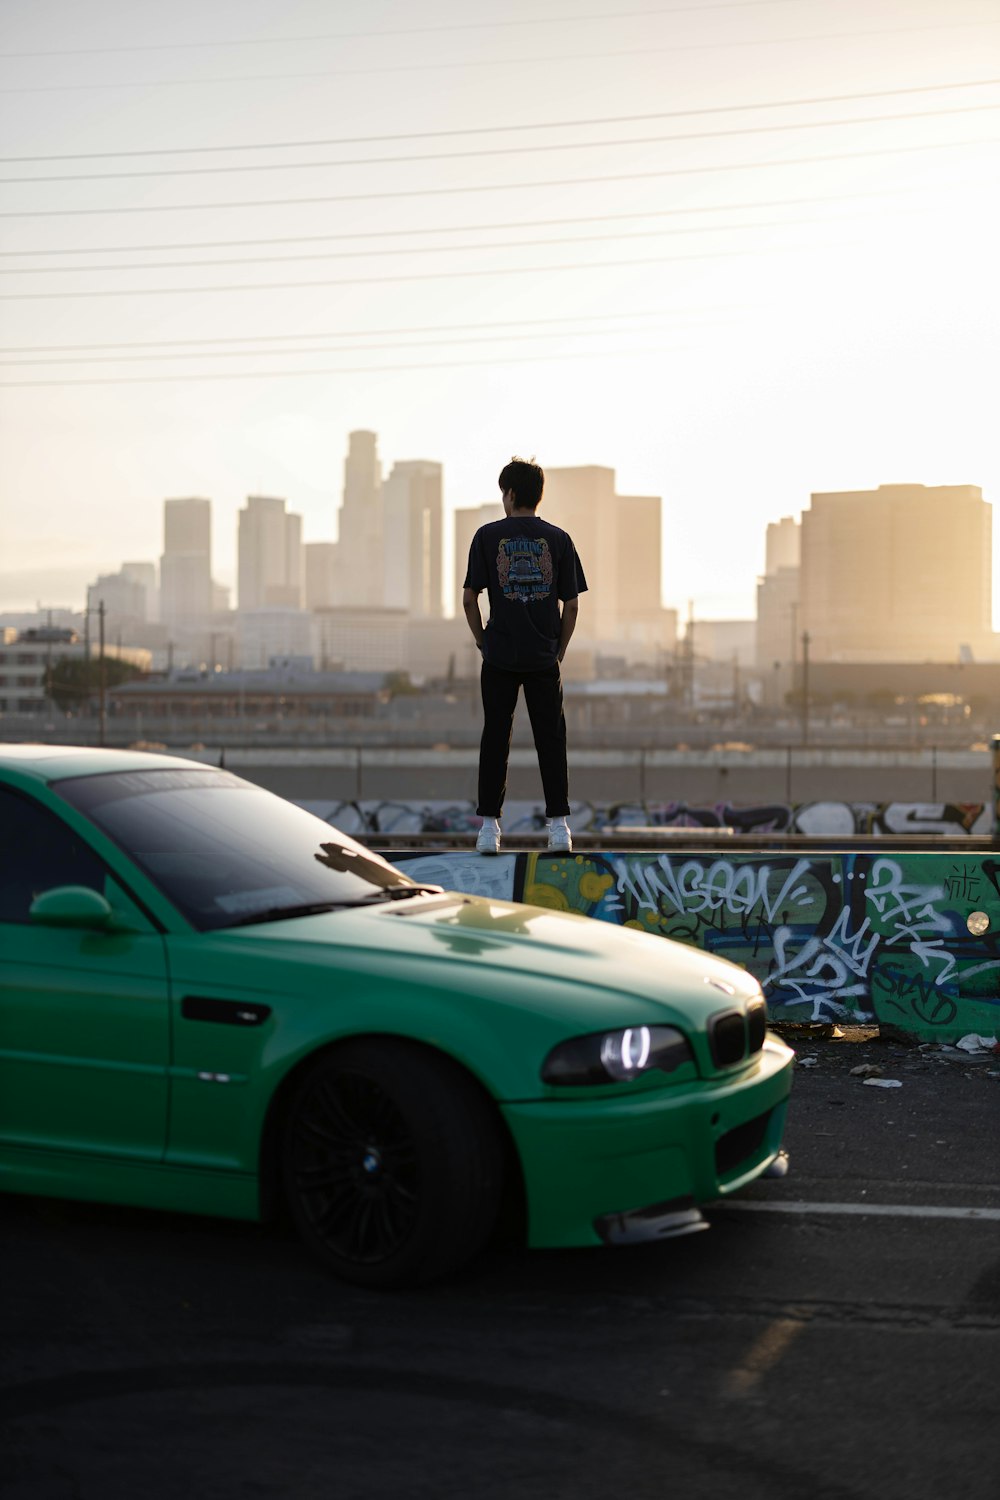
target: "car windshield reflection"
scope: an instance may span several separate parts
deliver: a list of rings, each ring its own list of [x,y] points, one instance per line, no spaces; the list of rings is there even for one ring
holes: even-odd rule
[[[299,807],[223,771],[183,769],[103,774],[58,782],[54,789],[114,841],[197,929],[208,930],[307,915],[419,894],[424,890],[389,863]]]

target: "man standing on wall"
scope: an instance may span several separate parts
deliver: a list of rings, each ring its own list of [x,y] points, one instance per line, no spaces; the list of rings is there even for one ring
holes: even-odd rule
[[[519,691],[523,687],[545,796],[549,851],[571,852],[572,840],[567,820],[569,812],[566,734],[560,666],[577,622],[579,594],[588,588],[571,536],[535,515],[544,487],[544,472],[536,463],[514,458],[498,475],[505,518],[481,527],[472,538],[462,606],[482,657],[481,682],[484,717],[479,766],[478,813],[483,819],[476,846],[479,853],[497,855],[514,714]],[[484,629],[479,602],[483,588],[489,593],[490,617]]]

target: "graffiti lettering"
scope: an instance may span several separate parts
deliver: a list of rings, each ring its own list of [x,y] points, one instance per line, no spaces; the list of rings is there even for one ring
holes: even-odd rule
[[[877,990],[883,1003],[905,1017],[910,1011],[919,1020],[933,1026],[946,1026],[953,1022],[958,1010],[957,1001],[924,975],[910,971],[893,964],[885,964],[872,975],[873,991]]]
[[[758,909],[769,923],[788,906],[809,905],[811,900],[804,879],[810,872],[810,861],[800,858],[775,893],[771,892],[772,868],[768,865],[736,864],[728,860],[716,860],[706,869],[699,860],[687,860],[676,870],[670,856],[662,855],[653,859],[631,860],[624,856],[614,861],[619,894],[630,896],[638,910],[661,911],[663,896],[677,914],[691,916],[722,909],[735,916],[746,917]]]
[[[966,919],[972,909],[996,910],[1000,869],[993,858],[961,860],[942,854],[819,853],[787,857],[732,853],[722,857],[686,852],[682,855],[612,852],[576,854],[567,858],[521,853],[486,862],[468,851],[395,857],[416,878],[505,899],[518,898],[672,938],[740,963],[762,983],[775,1021],[883,1020],[925,1038],[955,1039],[966,1033],[995,1034],[1000,1030],[1000,925],[979,936],[969,932]]]
[[[953,865],[949,874],[945,877],[944,886],[949,899],[966,901],[973,903],[978,900],[981,883],[981,873],[968,866]]]

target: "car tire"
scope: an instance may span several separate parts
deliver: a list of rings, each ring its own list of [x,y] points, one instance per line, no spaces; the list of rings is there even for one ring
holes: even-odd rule
[[[442,1277],[468,1261],[482,1248],[495,1226],[501,1198],[504,1157],[499,1126],[489,1100],[457,1064],[416,1044],[391,1038],[364,1038],[346,1042],[318,1060],[302,1077],[291,1100],[285,1124],[282,1161],[284,1186],[292,1217],[302,1239],[339,1277],[361,1285],[386,1288],[418,1285]]]

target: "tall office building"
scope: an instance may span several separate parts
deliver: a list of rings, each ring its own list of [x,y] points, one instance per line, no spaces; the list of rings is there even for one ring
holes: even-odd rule
[[[144,623],[146,619],[146,592],[143,586],[127,576],[122,568],[117,574],[99,576],[87,589],[87,608],[91,615],[96,617],[100,606],[104,606],[106,630],[110,633]]]
[[[477,507],[458,509],[454,512],[454,610],[456,617],[461,618],[463,612],[462,603],[463,588],[468,566],[470,547],[476,531],[482,526],[502,518],[503,514],[499,496],[493,504],[484,504]],[[483,614],[487,612],[485,596],[480,601]]]
[[[801,542],[801,523],[793,517],[787,515],[776,522],[768,523],[766,530],[766,552],[765,575],[776,574],[780,568],[798,567],[800,562]]]
[[[145,607],[141,618],[146,621],[156,621],[159,617],[159,594],[156,565],[151,562],[130,561],[122,563],[120,571],[123,577],[138,585],[145,591]]]
[[[384,561],[382,600],[387,608],[405,610],[414,619],[440,619],[443,614],[442,586],[443,534],[442,465],[434,462],[415,460],[395,463],[382,488],[382,508],[384,531],[383,557]]]
[[[337,592],[338,578],[337,567],[338,545],[333,542],[306,543],[304,547],[305,567],[305,608],[310,611],[334,608],[337,604]]]
[[[378,606],[382,604],[384,584],[383,548],[384,538],[381,486],[381,467],[377,454],[376,433],[360,430],[349,434],[349,446],[345,466],[343,501],[339,512],[338,569],[338,604],[345,606]]]
[[[584,603],[580,629],[595,642],[672,647],[676,629],[675,612],[663,610],[661,599],[661,498],[656,496],[621,496],[616,493],[614,469],[596,466],[547,470],[539,516],[567,530],[573,537],[586,574],[590,592]]]
[[[161,594],[160,609],[162,621],[172,631],[204,620],[212,611],[211,545],[211,501],[203,498],[168,499],[164,503],[164,547],[160,567]]]
[[[238,606],[241,611],[265,608],[302,608],[304,593],[304,568],[301,516],[287,512],[285,500],[252,495],[238,517]]]
[[[799,630],[809,632],[811,658],[817,661],[943,662],[956,659],[965,647],[975,655],[992,650],[992,512],[977,486],[928,486],[883,484],[877,490],[812,494],[810,509],[802,514]]]
[[[793,687],[794,662],[800,658],[799,619],[801,529],[799,521],[791,516],[767,525],[765,573],[757,582],[756,665],[761,674],[765,703],[772,708],[779,708]]]

